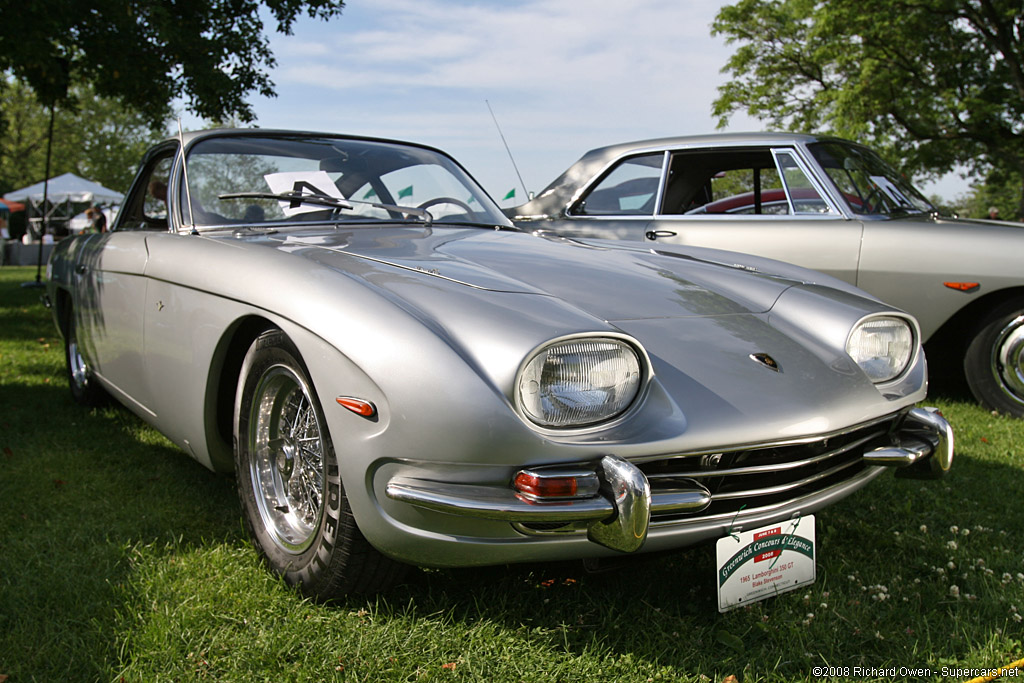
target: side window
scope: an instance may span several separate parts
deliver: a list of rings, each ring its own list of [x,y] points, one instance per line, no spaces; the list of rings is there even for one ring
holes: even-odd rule
[[[652,215],[660,181],[664,155],[662,152],[624,159],[611,169],[572,209],[570,213],[574,215]]]
[[[167,231],[168,224],[167,187],[175,153],[171,150],[167,155],[159,157],[141,172],[123,209],[123,217],[118,226],[120,230],[148,230]]]
[[[159,159],[153,167],[146,186],[146,193],[143,206],[143,212],[147,223],[156,224],[162,221],[163,229],[167,227],[168,210],[167,203],[167,190],[173,159],[173,155]]]
[[[722,149],[680,152],[673,154],[661,213],[668,215],[711,215],[715,214],[770,215],[789,214],[789,204],[770,149],[744,149],[726,148]]]
[[[775,151],[777,164],[782,176],[795,214],[829,214],[834,212],[830,205],[822,198],[799,164],[793,153],[786,151]]]

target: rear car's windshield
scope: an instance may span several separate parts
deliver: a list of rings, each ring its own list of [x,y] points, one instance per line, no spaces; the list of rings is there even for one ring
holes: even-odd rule
[[[853,213],[894,216],[935,211],[935,207],[905,178],[871,150],[855,145],[831,141],[809,144],[810,151],[836,186]]]

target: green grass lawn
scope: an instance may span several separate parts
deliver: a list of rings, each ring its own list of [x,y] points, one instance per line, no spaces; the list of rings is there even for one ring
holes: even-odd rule
[[[810,587],[721,615],[716,610],[713,545],[640,560],[602,573],[588,574],[576,563],[412,572],[407,583],[385,595],[332,606],[314,605],[264,571],[244,534],[232,479],[208,472],[131,414],[115,407],[86,411],[72,402],[65,385],[62,344],[36,291],[18,286],[34,278],[34,268],[0,267],[0,679],[9,681],[452,681],[721,681],[730,674],[746,682],[820,680],[813,667],[833,666],[859,680],[904,680],[898,669],[932,669],[932,681],[972,676],[941,676],[942,668],[994,668],[1024,658],[1024,512],[1024,422],[996,416],[964,400],[935,400],[957,431],[957,455],[951,475],[939,482],[906,481],[885,475],[843,502],[817,514],[818,580]],[[897,668],[897,675],[856,676],[854,667]]]

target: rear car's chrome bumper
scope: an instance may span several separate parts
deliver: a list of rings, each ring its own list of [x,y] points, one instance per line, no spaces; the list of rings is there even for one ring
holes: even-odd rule
[[[500,487],[434,481],[396,475],[386,485],[387,497],[426,509],[473,518],[511,522],[525,532],[543,534],[545,529],[583,532],[594,543],[627,553],[640,549],[652,524],[684,524],[727,515],[747,507],[745,502],[755,501],[744,513],[776,507],[782,503],[840,488],[855,479],[867,479],[876,466],[896,467],[898,476],[935,479],[949,470],[953,457],[954,440],[951,427],[941,415],[928,409],[914,408],[892,424],[876,423],[849,435],[846,441],[833,446],[826,437],[811,454],[801,451],[799,458],[773,462],[764,454],[767,448],[744,450],[744,458],[736,458],[734,453],[671,457],[675,471],[667,471],[662,462],[637,464],[614,455],[605,455],[595,462],[561,465],[550,470],[561,481],[576,477],[593,480],[595,473],[600,483],[597,491],[589,488],[577,498],[571,495],[544,500],[519,492],[511,485]],[[725,480],[745,482],[731,487],[716,483]],[[544,468],[530,470],[530,475],[544,477]],[[769,456],[776,459],[778,449],[770,449]],[[697,459],[706,469],[695,469]],[[760,459],[745,454],[756,453]]]

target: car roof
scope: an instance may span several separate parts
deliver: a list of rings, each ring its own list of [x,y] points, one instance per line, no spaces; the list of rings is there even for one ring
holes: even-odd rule
[[[826,139],[827,136],[797,133],[773,132],[742,132],[738,133],[717,133],[698,135],[665,137],[619,143],[593,149],[584,154],[580,160],[595,158],[612,159],[627,153],[649,149],[681,148],[690,146],[701,147],[724,145],[749,145],[791,143],[796,142],[807,143]]]
[[[533,199],[519,206],[504,210],[506,214],[514,218],[545,215],[550,215],[562,208],[577,194],[580,189],[616,159],[635,153],[655,152],[667,149],[703,148],[737,146],[771,146],[785,144],[805,144],[813,142],[840,139],[829,136],[782,132],[740,132],[668,137],[624,142],[589,150],[552,182]]]

